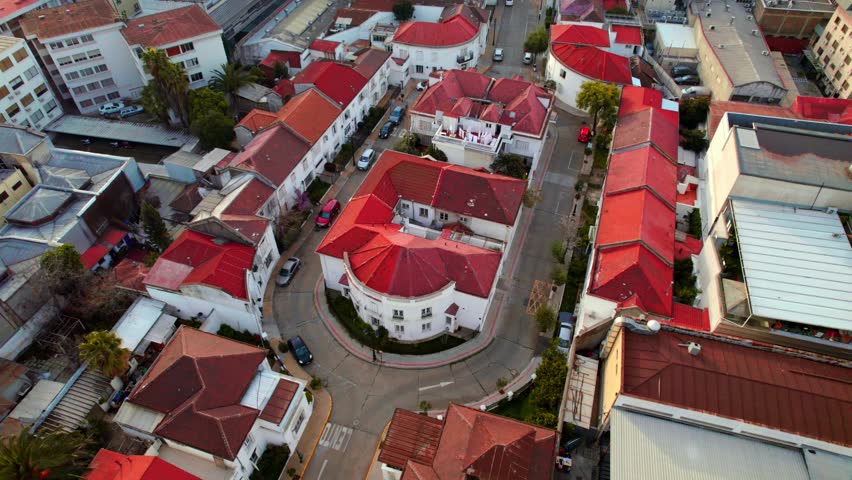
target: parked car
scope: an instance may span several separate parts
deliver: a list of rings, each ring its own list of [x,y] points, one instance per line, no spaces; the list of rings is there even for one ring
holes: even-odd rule
[[[341,209],[341,205],[339,201],[335,199],[330,199],[325,205],[316,218],[315,224],[317,228],[325,228],[331,225]]]
[[[125,118],[144,112],[144,107],[137,105],[126,107],[120,110],[119,114],[121,118]]]
[[[697,70],[695,66],[683,64],[679,64],[672,67],[671,72],[672,76],[697,75]]]
[[[493,55],[493,61],[499,62],[503,60],[503,57],[504,53],[502,48],[495,48]]]
[[[686,76],[675,77],[674,80],[676,84],[683,85],[700,85],[700,77],[693,75],[684,75]]]
[[[693,86],[682,89],[682,93],[683,97],[709,96],[713,95],[709,88],[701,86]]]
[[[425,80],[418,83],[417,82],[416,89],[417,91],[421,91],[425,90],[428,86],[428,81],[425,81]]]
[[[586,126],[582,126],[578,134],[578,141],[583,143],[587,143],[590,139],[591,133],[590,127]]]
[[[86,145],[91,145],[93,142],[91,138],[84,138],[81,140],[81,144]]]
[[[403,116],[406,110],[405,105],[399,105],[394,108],[389,118],[390,122],[394,123],[394,125],[398,125],[402,122]]]
[[[375,158],[375,152],[371,147],[363,152],[356,165],[357,169],[364,171],[370,168],[372,163]]]
[[[525,64],[531,64],[532,62],[532,53],[530,52],[526,52],[524,53],[523,62]]]
[[[505,0],[505,6],[513,6],[513,0]]]
[[[293,355],[299,365],[304,366],[312,362],[313,358],[312,354],[303,340],[299,335],[291,338],[287,341],[288,349]]]
[[[121,110],[125,108],[125,104],[122,102],[110,102],[102,105],[97,109],[101,115],[105,115],[117,113],[121,111]]]
[[[560,327],[558,335],[558,342],[557,349],[567,354],[570,349],[574,334],[575,318],[571,313],[561,311],[558,318]]]
[[[394,123],[390,121],[387,121],[382,127],[379,134],[379,138],[381,139],[385,139],[389,137],[393,131],[395,127]]]
[[[134,145],[130,142],[126,141],[113,141],[109,143],[111,147],[116,148],[132,149]]]
[[[292,280],[301,265],[301,260],[297,257],[289,257],[280,270],[275,283],[279,286],[287,286]]]

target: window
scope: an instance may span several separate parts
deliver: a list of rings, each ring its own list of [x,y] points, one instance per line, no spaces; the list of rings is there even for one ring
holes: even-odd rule
[[[119,92],[112,92],[107,95],[107,97],[108,99],[113,100],[119,98],[120,96]]]
[[[44,107],[45,111],[49,113],[57,107],[57,103],[56,100],[52,99],[44,105]]]
[[[5,71],[12,67],[14,65],[9,57],[0,60],[0,71]]]
[[[270,252],[267,256],[264,261],[264,264],[265,268],[268,268],[272,261],[272,253]]]
[[[393,318],[396,319],[404,319],[404,315],[403,310],[393,309]]]
[[[250,457],[250,461],[252,464],[256,464],[259,457],[256,448],[252,453]]]
[[[100,82],[96,82],[93,82],[86,85],[86,87],[89,91],[93,91],[98,89],[101,88]]]
[[[462,216],[460,216],[459,219],[460,222],[463,223],[468,223],[469,218]]]
[[[429,213],[428,209],[426,208],[420,207],[419,210],[419,216],[422,217],[428,217]]]
[[[2,192],[0,192],[0,203],[5,202],[9,197],[9,196],[8,192],[4,191]]]
[[[449,219],[448,213],[444,212],[440,212],[439,215],[439,220],[444,221],[448,221]]]
[[[188,42],[179,46],[180,52],[183,53],[189,52],[194,50],[194,46],[192,42]]]
[[[30,117],[33,122],[33,123],[37,123],[45,117],[44,113],[42,113],[41,109],[36,109],[36,110]]]
[[[847,25],[843,25],[841,29],[841,31],[844,35],[848,30],[848,26]]]
[[[421,325],[421,332],[426,332],[431,331],[431,322],[426,322],[422,324]]]
[[[79,78],[80,76],[78,72],[70,72],[65,75],[66,80],[75,80]]]
[[[64,41],[66,47],[70,47],[76,45],[77,45],[80,43],[79,39],[75,38],[71,38]]]
[[[427,318],[432,316],[432,308],[430,307],[426,307],[421,310],[421,318]]]
[[[40,84],[39,86],[34,89],[34,93],[35,93],[37,97],[41,97],[42,95],[48,91],[46,85],[44,84]]]
[[[85,100],[80,102],[80,107],[83,108],[87,108],[92,106],[93,104],[92,100]]]
[[[377,327],[381,325],[381,320],[375,317],[371,317],[371,324],[375,327]]]
[[[200,72],[198,72],[191,75],[190,76],[190,81],[193,82],[199,81],[203,79],[203,74]]]
[[[852,63],[852,57],[851,57],[848,55],[847,55],[844,60],[844,62],[847,66],[848,65],[851,63]]]
[[[16,76],[16,77],[12,79],[9,83],[12,87],[13,90],[16,90],[22,86],[23,86],[24,82],[20,76]]]
[[[4,85],[2,86],[0,86],[0,99],[2,99],[6,97],[10,93],[8,87]]]
[[[74,54],[72,57],[74,62],[76,63],[88,60],[87,54],[83,53],[77,53],[79,54]]]
[[[185,68],[191,68],[199,65],[200,62],[199,62],[197,58],[191,58],[183,62]]]
[[[18,50],[13,54],[14,59],[19,63],[28,57],[27,53],[25,49],[23,48],[22,48]]]
[[[14,103],[6,109],[7,116],[10,118],[14,117],[18,112],[19,114],[20,109],[17,103]]]
[[[562,69],[560,69],[560,78],[566,78],[566,70]]]
[[[49,45],[50,49],[60,49],[64,47],[63,43],[61,42],[50,42]]]
[[[82,86],[77,86],[79,87],[74,87],[71,89],[74,94],[78,95],[86,93],[87,91],[86,87]]]
[[[12,190],[15,191],[16,191],[22,186],[22,182],[21,181],[17,181],[12,187]]]
[[[101,85],[104,87],[109,87],[115,85],[115,83],[113,79],[111,78],[109,78],[101,81]]]
[[[67,65],[73,63],[73,61],[71,57],[61,57],[57,59],[58,66],[62,66]]]
[[[254,442],[253,434],[249,433],[246,438],[244,442],[244,445],[247,447],[251,447]]]
[[[29,80],[35,77],[39,72],[37,67],[33,66],[25,71],[24,75],[27,80]]]
[[[34,100],[34,98],[31,94],[27,94],[21,98],[21,104],[25,107],[29,106]]]
[[[408,210],[409,208],[409,204],[404,202],[402,202],[401,205],[401,209],[404,210]]]
[[[839,45],[838,41],[834,40],[836,41],[832,42],[832,49],[836,50],[837,49]]]
[[[293,433],[298,433],[305,419],[305,417],[304,412],[300,412],[299,416],[292,430]]]
[[[453,317],[448,315],[446,316],[445,317],[445,323],[447,326],[451,326],[453,322]]]
[[[105,103],[106,101],[106,97],[102,95],[101,95],[94,97],[93,101],[97,104]]]
[[[403,334],[405,333],[404,329],[404,325],[395,325],[395,333],[399,334]]]
[[[94,59],[102,57],[100,50],[94,50],[86,52],[89,59]]]
[[[423,65],[416,65],[415,68],[416,73],[423,73],[424,71]]]
[[[94,41],[93,37],[91,34],[88,34],[81,36],[80,39],[81,42],[86,43]]]
[[[95,72],[97,72],[99,73],[107,71],[108,69],[107,65],[103,64],[102,64],[94,67]]]

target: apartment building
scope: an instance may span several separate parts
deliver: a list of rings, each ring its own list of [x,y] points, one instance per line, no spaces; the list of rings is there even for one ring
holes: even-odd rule
[[[838,7],[819,36],[815,36],[812,42],[811,48],[816,66],[819,73],[818,83],[826,96],[849,99],[852,97],[852,13],[848,11]]]
[[[0,228],[6,223],[5,214],[33,188],[31,186],[21,171],[13,168],[5,168],[0,165]]]
[[[63,114],[62,108],[49,87],[43,73],[24,39],[0,35],[0,119],[4,123],[12,123],[40,129]]]
[[[753,14],[764,35],[782,37],[808,38],[819,24],[823,23],[831,17],[835,9],[835,2],[831,0],[810,0],[806,1],[784,0],[756,0],[748,13]]]
[[[142,12],[142,9],[138,0],[110,0],[110,2],[117,13],[124,19],[130,18]]]

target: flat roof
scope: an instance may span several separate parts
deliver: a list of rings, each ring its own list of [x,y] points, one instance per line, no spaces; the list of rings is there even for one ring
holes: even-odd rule
[[[778,480],[817,480],[809,475],[802,450],[777,446],[754,439],[723,433],[664,419],[627,411],[620,408],[612,408],[610,416],[611,441],[610,454],[610,477],[614,480],[624,480],[640,478],[663,480],[679,480],[687,478],[694,480]]]
[[[98,138],[179,148],[188,143],[197,139],[185,131],[166,127],[160,124],[114,120],[102,118],[73,115],[65,115],[50,123],[44,130],[51,132]]]
[[[837,214],[741,199],[731,199],[741,260],[752,311],[756,316],[830,328],[852,330],[852,248]]]
[[[31,390],[27,394],[16,406],[8,416],[12,418],[18,419],[25,423],[34,423],[36,419],[40,416],[64,386],[65,383],[48,380],[39,380]]]
[[[681,49],[698,49],[695,40],[695,35],[693,27],[673,24],[660,23],[655,24],[657,38],[660,43],[667,47]]]
[[[19,125],[7,124],[2,124],[0,127],[0,152],[12,154],[24,154],[31,150],[44,140],[45,136],[43,133]]]
[[[784,10],[794,14],[798,11],[815,12],[834,12],[836,7],[835,3],[830,0],[796,0],[795,2],[791,2],[782,0],[776,0],[772,6],[767,0],[760,0],[763,6],[772,10]]]
[[[328,27],[328,23],[322,17],[327,16],[329,21],[333,19],[333,3],[326,0],[303,0],[299,2],[292,2],[276,12],[274,17],[258,28],[254,32],[244,44],[248,45],[260,42],[266,39],[276,39],[296,47],[305,48]]]
[[[143,297],[139,297],[123,315],[113,329],[114,332],[121,340],[122,347],[131,351],[134,351],[148,333],[157,322],[162,314],[165,307],[165,303],[158,300]]]
[[[774,61],[770,55],[762,55],[769,49],[757,24],[750,13],[746,11],[743,4],[735,2],[719,0],[710,0],[699,2],[692,2],[692,8],[704,36],[714,51],[734,86],[740,86],[755,82],[769,82],[781,88],[785,88],[776,69]],[[706,17],[708,6],[712,16]],[[752,30],[758,30],[757,36],[752,34]]]

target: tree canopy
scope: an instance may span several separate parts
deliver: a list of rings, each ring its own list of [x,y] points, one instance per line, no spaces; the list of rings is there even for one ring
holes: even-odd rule
[[[615,118],[617,110],[619,98],[619,89],[617,86],[597,81],[589,81],[582,84],[579,92],[577,93],[576,100],[577,107],[588,112],[593,117],[592,130],[597,131],[599,117],[609,121]]]
[[[86,272],[79,253],[72,244],[64,244],[54,249],[46,252],[40,257],[40,264],[46,276],[47,282],[50,288],[56,293],[62,295],[66,295],[76,291],[82,287],[80,279],[85,276]]]
[[[509,176],[520,179],[526,179],[528,174],[528,169],[522,156],[515,154],[500,154],[492,163],[490,167],[493,172]]]
[[[148,201],[143,203],[141,210],[141,220],[143,229],[148,239],[150,245],[160,252],[166,249],[172,240],[165,224],[159,213]]]
[[[78,478],[86,472],[91,455],[87,448],[90,442],[79,434],[51,433],[35,435],[28,429],[22,431],[17,435],[0,439],[0,478],[20,480],[42,480]]]
[[[444,162],[448,162],[448,158],[447,155],[433,144],[428,147],[426,154],[438,161]]]
[[[529,33],[524,45],[525,50],[534,54],[537,55],[547,51],[549,43],[549,34],[547,30],[544,26],[540,26]]]
[[[414,155],[420,155],[419,147],[420,143],[419,137],[415,133],[408,132],[402,136],[401,140],[393,147],[393,150]]]
[[[706,131],[698,129],[690,129],[686,130],[682,130],[681,133],[682,138],[680,144],[685,149],[698,153],[707,148],[709,142],[706,137]]]
[[[234,130],[234,121],[228,113],[228,104],[223,93],[206,87],[190,92],[189,99],[190,123],[190,129],[199,139],[203,149],[221,148],[228,149],[235,136]]]
[[[109,378],[120,375],[129,368],[127,363],[130,353],[127,349],[121,346],[121,340],[114,332],[101,330],[88,333],[85,337],[83,342],[79,346],[79,354],[81,361],[89,362],[90,366],[102,372]]]
[[[184,126],[188,126],[188,118],[186,105],[189,86],[189,79],[186,72],[182,66],[171,62],[164,50],[149,48],[143,52],[141,57],[145,71],[153,77],[143,90],[141,103],[146,109],[165,121],[168,119],[168,112],[171,111]]]
[[[408,0],[402,0],[393,5],[392,11],[396,20],[403,22],[410,20],[414,16],[415,8],[412,2]]]
[[[699,97],[685,98],[681,99],[679,106],[680,120],[681,126],[687,129],[693,129],[697,127],[699,123],[705,122],[709,111],[710,97],[701,96]]]
[[[233,108],[236,94],[241,87],[258,82],[260,78],[257,70],[253,70],[242,65],[230,63],[224,64],[218,70],[214,70],[211,78],[209,84],[212,89],[223,93]]]

